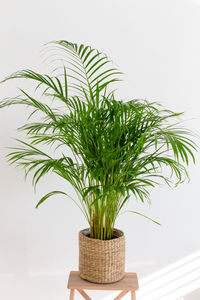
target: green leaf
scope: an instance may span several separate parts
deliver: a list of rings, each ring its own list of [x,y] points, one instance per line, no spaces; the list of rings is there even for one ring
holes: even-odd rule
[[[129,212],[142,216],[147,219],[155,223],[156,224],[161,226],[162,225],[158,222],[140,213],[135,211],[129,211]]]
[[[191,131],[184,128],[178,119],[182,114],[166,109],[158,103],[145,100],[133,99],[126,101],[118,99],[112,85],[121,80],[121,72],[117,70],[107,55],[89,46],[62,40],[48,44],[49,57],[47,63],[53,62],[53,75],[40,73],[30,70],[23,70],[12,74],[4,80],[23,78],[35,83],[35,94],[20,89],[22,95],[0,101],[0,108],[19,104],[30,109],[30,114],[27,122],[18,129],[26,134],[27,140],[19,142],[19,147],[14,147],[8,155],[9,162],[24,169],[26,176],[31,174],[34,187],[45,175],[53,172],[72,185],[79,200],[79,204],[71,198],[80,208],[87,220],[94,238],[111,239],[116,219],[122,209],[128,201],[150,202],[150,190],[156,186],[166,183],[171,187],[175,187],[189,178],[187,168],[190,163],[195,163],[195,153],[198,149],[198,143],[193,142],[195,138]],[[68,194],[58,191],[54,191],[44,196],[38,203],[39,205],[55,194]],[[158,224],[159,223],[137,212],[131,211]],[[49,151],[43,151],[43,147],[49,147]],[[30,118],[35,118],[35,122],[29,122]]]
[[[57,194],[61,194],[67,196],[68,196],[65,192],[59,191],[53,191],[49,193],[42,197],[38,203],[37,202],[36,208],[37,208],[46,200],[50,197]]]

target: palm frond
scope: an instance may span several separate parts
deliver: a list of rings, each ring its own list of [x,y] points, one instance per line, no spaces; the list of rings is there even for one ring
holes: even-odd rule
[[[59,52],[65,54],[66,58],[65,60],[62,59],[63,63],[68,66],[67,67],[68,72],[67,76],[73,80],[76,85],[74,87],[76,93],[77,86],[80,93],[80,89],[84,88],[91,101],[96,97],[96,90],[98,84],[98,91],[105,91],[105,88],[112,83],[120,80],[119,75],[123,74],[117,68],[113,67],[113,63],[108,57],[105,53],[100,52],[96,49],[94,49],[89,46],[84,46],[82,43],[80,46],[75,43],[69,42],[65,40],[62,40],[53,42],[61,51]],[[82,93],[83,98],[85,93]]]
[[[32,109],[27,122],[18,129],[26,133],[29,142],[18,140],[19,147],[14,147],[8,155],[9,162],[23,168],[26,176],[32,174],[32,182],[35,187],[42,179],[46,175],[53,172],[72,185],[80,202],[79,206],[89,223],[92,237],[103,239],[111,239],[116,219],[119,214],[124,208],[128,200],[132,197],[143,203],[147,201],[150,203],[150,190],[156,186],[165,183],[171,186],[176,186],[189,178],[187,168],[191,161],[195,164],[195,157],[194,153],[198,148],[190,131],[182,127],[178,119],[182,114],[166,109],[156,102],[150,102],[146,100],[132,99],[126,102],[116,100],[115,91],[108,89],[112,83],[118,81],[120,73],[113,65],[107,55],[89,46],[79,45],[62,40],[53,43],[53,48],[59,50],[62,56],[62,74],[55,76],[43,75],[31,70],[25,70],[17,72],[3,80],[22,78],[36,82],[36,92],[34,96],[20,88],[21,95],[10,99],[5,99],[0,102],[0,108],[21,104]],[[67,193],[55,190],[42,197],[38,203],[37,208],[50,197],[58,194],[67,195]],[[59,100],[63,106],[58,109],[46,103],[46,100]],[[53,154],[46,153],[39,148],[44,145],[51,147]],[[37,112],[40,119],[32,123],[29,119],[34,117]],[[37,95],[40,90],[40,101]],[[137,212],[131,211],[136,214],[143,215]],[[71,156],[67,155],[70,149]],[[148,217],[144,217],[156,222]]]

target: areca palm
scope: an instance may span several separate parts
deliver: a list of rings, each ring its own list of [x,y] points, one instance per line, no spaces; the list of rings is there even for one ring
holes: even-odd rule
[[[25,168],[26,175],[33,171],[33,184],[36,185],[41,178],[51,170],[70,183],[76,191],[79,201],[73,199],[81,209],[89,224],[91,237],[99,239],[111,239],[115,222],[117,217],[128,200],[132,195],[141,201],[149,200],[149,188],[154,187],[163,181],[170,185],[177,185],[184,181],[188,176],[186,168],[191,158],[195,163],[194,152],[196,148],[190,131],[181,127],[177,120],[181,114],[165,109],[157,103],[134,99],[126,102],[117,100],[114,92],[111,88],[113,82],[119,81],[121,72],[113,67],[112,63],[106,55],[90,47],[64,41],[52,43],[62,52],[63,71],[56,76],[40,74],[31,70],[25,70],[17,72],[8,77],[4,81],[17,78],[23,78],[35,81],[37,89],[41,89],[41,100],[21,89],[21,96],[1,101],[0,107],[22,104],[30,108],[30,118],[37,112],[41,112],[41,122],[28,122],[19,129],[25,131],[28,138],[27,142],[19,140],[20,146],[16,147],[9,155],[9,161]],[[56,158],[40,149],[40,144],[52,145],[58,152]],[[38,202],[37,207],[50,197],[59,193],[69,196],[63,191],[53,190],[46,195]],[[62,109],[55,108],[47,104],[44,100],[54,99],[60,101],[63,105]],[[163,173],[163,167],[169,170]],[[68,155],[70,149],[72,155]],[[57,150],[60,146],[62,151]]]

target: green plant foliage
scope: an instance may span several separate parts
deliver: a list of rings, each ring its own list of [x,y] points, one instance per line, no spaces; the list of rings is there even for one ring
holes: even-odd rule
[[[73,199],[82,211],[88,221],[90,228],[91,237],[99,239],[112,239],[113,228],[117,217],[129,199],[132,195],[142,202],[149,201],[149,188],[154,187],[163,181],[171,186],[181,184],[188,176],[186,168],[191,160],[195,163],[194,152],[197,148],[192,138],[191,132],[179,125],[177,119],[181,114],[165,109],[158,103],[134,99],[127,102],[116,100],[115,92],[109,89],[113,82],[119,81],[120,72],[114,66],[106,55],[88,46],[74,44],[66,41],[59,41],[52,44],[64,55],[62,73],[57,76],[43,75],[31,70],[25,70],[14,73],[4,80],[23,78],[36,82],[36,89],[41,91],[41,100],[20,89],[21,95],[14,98],[2,100],[0,104],[0,108],[16,104],[21,104],[30,108],[30,119],[36,112],[40,112],[41,120],[36,122],[28,122],[19,129],[25,131],[29,142],[18,140],[19,144],[8,156],[10,163],[24,168],[26,173],[33,172],[33,184],[36,185],[43,176],[50,172],[54,172],[72,185],[76,192],[79,202]],[[39,149],[40,144],[54,147],[57,158],[53,157]],[[64,191],[51,191],[38,202],[37,207],[50,197],[60,193],[70,198]],[[62,109],[54,108],[45,100],[58,100],[63,105]],[[143,215],[137,212],[132,211],[132,213]],[[67,156],[70,151],[71,155]]]

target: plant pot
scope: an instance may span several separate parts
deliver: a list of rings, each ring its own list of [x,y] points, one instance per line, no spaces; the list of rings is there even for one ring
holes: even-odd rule
[[[113,239],[109,240],[101,240],[90,238],[90,229],[85,229],[79,232],[79,269],[80,277],[94,283],[110,283],[115,282],[119,280],[124,276],[125,270],[125,242],[124,233],[120,230],[114,229],[113,235]]]

